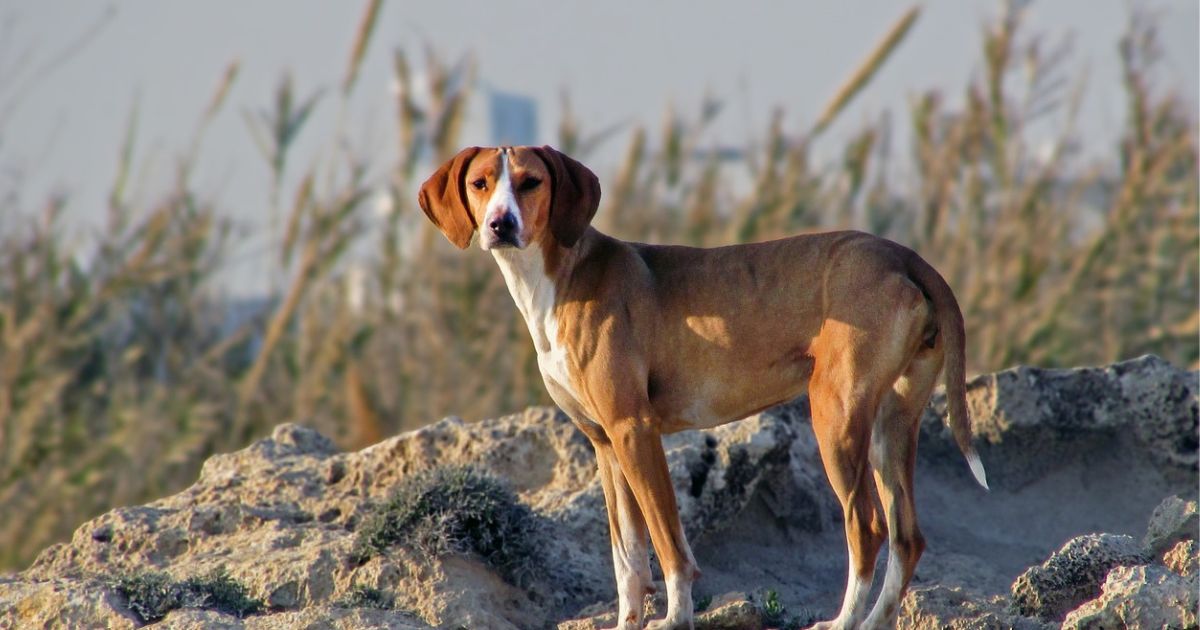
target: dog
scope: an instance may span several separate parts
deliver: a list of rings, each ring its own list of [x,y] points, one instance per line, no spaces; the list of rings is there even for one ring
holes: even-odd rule
[[[863,232],[839,231],[709,249],[624,242],[591,227],[602,194],[597,178],[586,166],[550,147],[466,148],[437,169],[419,189],[419,207],[455,246],[465,250],[478,233],[480,247],[493,255],[530,333],[547,391],[594,446],[608,514],[618,600],[618,629],[642,628],[644,595],[653,592],[646,537],[652,542],[664,572],[668,603],[665,618],[650,625],[656,629],[693,627],[692,583],[701,574],[682,529],[661,435],[729,423],[808,392],[814,433],[828,478],[842,506],[849,557],[847,588],[839,615],[815,628],[890,627],[925,545],[914,506],[913,479],[919,419],[944,366],[951,431],[978,483],[987,488],[983,466],[972,444],[965,395],[964,323],[955,296],[940,274],[909,248]],[[868,615],[866,607],[878,552],[886,539],[890,551],[881,593]]]

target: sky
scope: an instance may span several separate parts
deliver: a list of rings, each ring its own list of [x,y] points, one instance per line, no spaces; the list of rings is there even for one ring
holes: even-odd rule
[[[339,123],[355,149],[378,164],[380,181],[396,153],[391,52],[402,47],[417,67],[427,46],[449,62],[471,54],[481,84],[530,97],[539,104],[538,142],[554,143],[563,92],[586,130],[596,131],[615,124],[657,130],[669,107],[694,118],[706,94],[726,105],[707,136],[714,143],[737,146],[762,136],[773,110],[783,109],[785,130],[796,134],[810,127],[831,95],[910,3],[881,0],[803,2],[623,1],[581,3],[510,0],[504,3],[386,2],[352,100],[342,109],[335,98],[365,3],[318,0],[209,0],[202,2],[59,0],[0,0],[0,195],[18,193],[19,206],[33,212],[50,193],[67,194],[69,218],[82,231],[103,221],[108,193],[131,112],[137,110],[134,192],[148,205],[170,188],[176,159],[191,145],[202,113],[228,64],[237,59],[240,71],[226,105],[203,136],[194,184],[251,234],[265,219],[270,173],[246,129],[245,113],[267,107],[284,72],[293,75],[299,94],[327,90],[296,146],[292,173],[326,158]],[[1116,45],[1134,6],[1158,16],[1165,51],[1159,78],[1162,89],[1179,90],[1194,106],[1200,81],[1200,20],[1197,0],[1037,0],[1025,3],[1026,35],[1043,34],[1047,46],[1071,41],[1070,69],[1086,71],[1087,86],[1078,128],[1089,157],[1108,162],[1125,112]],[[818,155],[835,151],[850,133],[887,112],[902,122],[911,98],[929,88],[943,89],[951,107],[961,100],[962,87],[981,71],[980,30],[1003,6],[994,0],[928,0],[911,32],[873,81],[815,147]],[[463,135],[464,145],[489,143],[484,99],[476,98]],[[618,136],[588,160],[603,180],[614,171],[626,142]],[[265,284],[253,274],[236,274],[228,283],[234,293],[259,291]],[[251,239],[242,258],[259,257]]]

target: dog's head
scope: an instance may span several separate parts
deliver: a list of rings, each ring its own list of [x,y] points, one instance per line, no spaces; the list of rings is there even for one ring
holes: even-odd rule
[[[549,146],[539,147],[467,148],[445,163],[421,186],[418,203],[431,221],[460,249],[468,246],[475,231],[481,232],[480,245],[485,250],[501,247],[523,248],[544,238],[551,238],[564,247],[572,247],[589,224],[598,207],[600,196],[599,180],[588,168]]]

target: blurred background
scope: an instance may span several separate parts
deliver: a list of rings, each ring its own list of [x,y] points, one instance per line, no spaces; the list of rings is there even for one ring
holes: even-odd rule
[[[352,449],[453,414],[473,421],[548,402],[525,329],[489,256],[475,249],[460,253],[432,228],[415,204],[416,189],[433,168],[468,144],[552,144],[594,168],[605,191],[596,226],[625,239],[707,245],[766,239],[812,229],[863,228],[913,247],[940,269],[958,294],[966,317],[972,373],[1025,364],[1064,366],[1099,364],[1152,352],[1193,369],[1200,361],[1200,302],[1197,155],[1200,18],[1195,0],[1010,2],[942,0],[910,5],[883,0],[743,6],[714,2],[546,4],[517,0],[499,5],[290,2],[112,3],[0,0],[0,570],[21,568],[84,520],[116,505],[143,502],[187,486],[208,454],[239,448],[283,421],[311,425]]]

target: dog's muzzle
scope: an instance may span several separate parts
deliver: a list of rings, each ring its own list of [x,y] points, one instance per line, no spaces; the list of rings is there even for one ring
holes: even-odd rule
[[[486,228],[488,233],[487,237],[490,247],[519,247],[517,218],[510,212],[499,213],[488,221]]]

